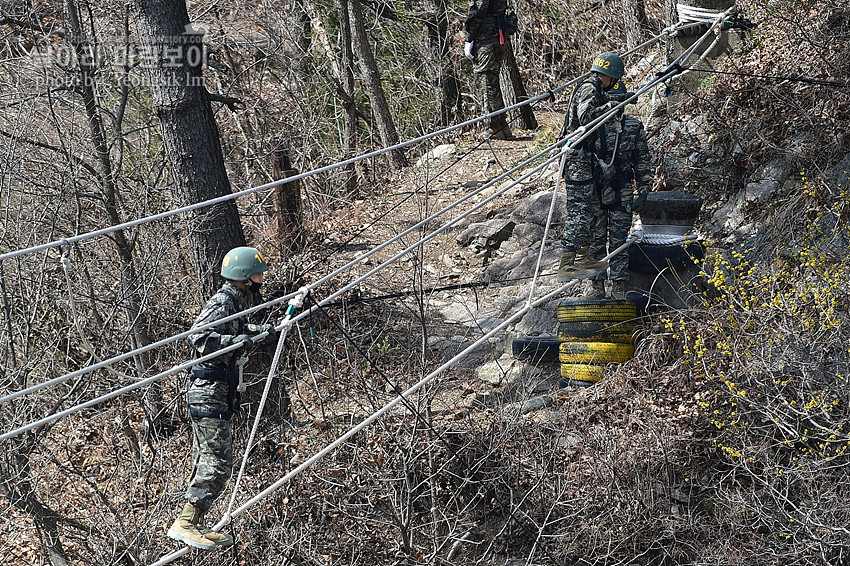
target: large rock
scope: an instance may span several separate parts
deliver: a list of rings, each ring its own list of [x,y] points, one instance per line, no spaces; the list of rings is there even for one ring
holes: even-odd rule
[[[748,213],[751,209],[764,207],[786,183],[794,183],[790,176],[792,168],[789,162],[783,157],[778,157],[759,168],[752,176],[752,180],[740,192],[733,196],[719,209],[715,212],[708,223],[708,227],[714,232],[721,236],[726,238],[726,243],[733,243],[745,237],[751,237],[756,229],[749,221]]]
[[[552,191],[537,193],[523,200],[514,210],[511,214],[511,220],[517,224],[524,223],[530,223],[545,226],[552,201]],[[566,195],[562,192],[558,192],[556,198],[552,221],[552,225],[563,225],[566,217]]]
[[[471,224],[459,235],[456,238],[457,243],[462,246],[468,246],[472,247],[477,251],[491,251],[498,248],[501,244],[511,236],[515,225],[513,221],[500,218],[495,218],[484,222]]]

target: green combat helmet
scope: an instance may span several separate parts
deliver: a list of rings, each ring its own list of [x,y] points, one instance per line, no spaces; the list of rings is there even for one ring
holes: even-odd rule
[[[221,276],[228,280],[237,281],[245,281],[249,279],[251,275],[268,271],[268,267],[263,256],[256,248],[250,247],[238,247],[229,251],[222,260]]]
[[[621,79],[624,74],[624,64],[622,60],[617,54],[610,52],[599,54],[593,61],[591,71],[601,73],[617,80]]]

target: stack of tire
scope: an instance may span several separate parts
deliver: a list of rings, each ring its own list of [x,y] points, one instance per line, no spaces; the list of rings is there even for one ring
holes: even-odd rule
[[[606,366],[611,363],[621,363],[631,358],[634,353],[634,339],[637,311],[635,303],[629,300],[605,299],[596,300],[584,299],[568,299],[560,302],[557,308],[559,352],[561,375],[560,386],[589,386],[598,382],[603,378]]]

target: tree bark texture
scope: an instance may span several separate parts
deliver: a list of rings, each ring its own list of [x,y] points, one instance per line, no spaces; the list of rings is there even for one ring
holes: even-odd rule
[[[527,100],[529,97],[525,89],[524,83],[516,61],[510,36],[505,35],[505,39],[501,72],[502,86],[506,85],[511,88],[503,88],[503,96],[506,98],[505,103],[507,107]],[[519,109],[519,115],[523,128],[527,130],[534,130],[538,128],[538,123],[530,105],[525,105]],[[512,93],[511,97],[508,93]]]
[[[150,57],[147,62],[152,97],[162,128],[162,137],[177,188],[187,205],[232,193],[222,154],[218,128],[214,118],[208,93],[203,83],[201,66],[203,60],[201,34],[186,33],[189,20],[185,0],[134,0],[137,30],[141,46]],[[236,204],[232,200],[191,212],[188,224],[189,237],[197,275],[206,296],[217,291],[219,266],[224,255],[231,249],[246,243]]]
[[[644,0],[623,0],[622,4],[624,27],[626,35],[626,42],[629,49],[633,48],[641,43],[644,38],[644,31],[648,26],[648,22],[646,13]]]
[[[358,58],[359,64],[379,133],[384,147],[389,147],[399,143],[399,138],[389,108],[381,80],[381,76],[365,28],[360,0],[348,0],[349,12],[352,34],[353,46]],[[399,169],[408,165],[408,161],[401,149],[397,149],[388,153],[390,162],[394,168]]]
[[[355,99],[354,56],[352,49],[352,38],[349,14],[348,0],[334,0],[339,19],[340,45],[337,51],[338,55],[339,82],[341,86],[345,116],[345,121],[343,133],[344,158],[348,159],[354,156],[357,150],[357,111]],[[355,164],[351,164],[345,168],[347,194],[352,198],[357,198],[357,176]]]
[[[290,251],[297,251],[303,242],[301,207],[300,180],[275,186],[275,204],[276,220],[279,244],[287,246]],[[281,180],[299,174],[292,167],[288,148],[282,144],[273,153],[273,176],[275,180]]]

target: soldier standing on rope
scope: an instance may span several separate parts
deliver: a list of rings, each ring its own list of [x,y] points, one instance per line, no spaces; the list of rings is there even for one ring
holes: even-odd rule
[[[558,272],[558,282],[563,282],[586,275],[587,272],[604,268],[603,264],[588,257],[586,244],[590,237],[594,206],[593,171],[595,162],[594,147],[598,134],[595,132],[578,144],[572,145],[565,157],[564,175],[567,199],[567,214],[565,230],[561,238],[563,249]],[[579,84],[572,94],[560,140],[608,112],[614,105],[606,94],[624,74],[624,65],[622,59],[614,53],[603,53],[594,58],[591,70],[591,76]]]
[[[189,335],[187,341],[200,357],[235,344],[242,344],[240,349],[191,367],[187,400],[193,432],[193,468],[185,496],[187,503],[168,531],[169,537],[200,549],[209,550],[234,544],[232,537],[209,530],[204,524],[203,517],[223,490],[232,473],[233,455],[230,418],[238,410],[239,402],[237,358],[253,346],[252,334],[268,333],[266,340],[276,339],[276,330],[273,324],[258,325],[246,323],[241,317]],[[258,293],[268,267],[262,255],[256,248],[238,247],[228,252],[222,262],[221,275],[226,281],[219,291],[207,302],[194,324],[193,329],[245,310],[253,304],[252,295]]]
[[[466,57],[472,60],[477,92],[488,115],[505,107],[500,84],[499,74],[506,47],[504,38],[515,33],[517,28],[517,21],[515,12],[507,13],[507,0],[472,0],[465,24],[467,35],[464,51]],[[489,118],[489,130],[485,135],[485,139],[513,139],[513,135],[506,119],[506,114]]]
[[[604,124],[600,129],[595,145],[596,164],[594,170],[594,218],[592,228],[592,237],[588,255],[592,258],[602,258],[626,242],[632,223],[632,214],[640,212],[650,189],[653,178],[652,160],[643,124],[639,119],[625,115],[620,108],[613,120]],[[609,261],[609,276],[612,283],[611,298],[624,300],[628,278],[628,254],[620,253]],[[584,297],[591,299],[605,298],[604,271],[590,278],[588,290]],[[625,90],[624,83],[620,79],[608,93],[608,97],[616,103],[624,101],[632,95]],[[635,186],[638,192],[634,196]]]

